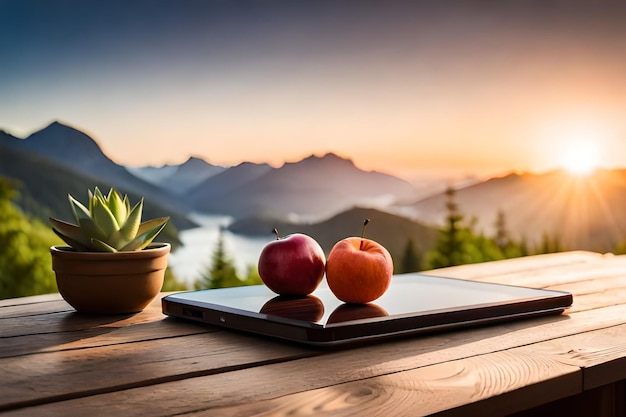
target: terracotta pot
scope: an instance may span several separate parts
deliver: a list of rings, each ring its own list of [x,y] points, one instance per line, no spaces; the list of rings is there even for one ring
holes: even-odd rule
[[[114,314],[133,313],[141,311],[155,298],[162,288],[167,259],[172,245],[165,243],[154,243],[145,250],[113,253],[93,252],[78,252],[67,246],[54,246],[50,248],[52,259],[52,267],[55,272],[58,289],[63,298],[79,312],[98,314]]]

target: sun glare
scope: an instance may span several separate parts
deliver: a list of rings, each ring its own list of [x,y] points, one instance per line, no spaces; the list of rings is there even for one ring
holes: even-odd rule
[[[568,143],[563,155],[562,165],[570,174],[578,176],[585,176],[590,174],[598,167],[599,161],[599,153],[598,146],[592,141],[579,141]]]
[[[539,137],[544,145],[543,149],[545,152],[544,156],[551,166],[555,166],[564,170],[573,176],[583,177],[591,174],[601,166],[605,166],[609,144],[615,141],[615,132],[610,122],[600,118],[596,118],[584,114],[576,116],[572,115],[565,117],[556,117],[544,126]]]

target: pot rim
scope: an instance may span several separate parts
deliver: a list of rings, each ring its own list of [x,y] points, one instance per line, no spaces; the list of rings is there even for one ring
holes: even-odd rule
[[[133,258],[139,258],[144,257],[148,258],[166,255],[171,251],[171,244],[162,242],[153,242],[146,249],[135,251],[125,251],[113,253],[105,252],[77,251],[71,247],[66,245],[55,245],[50,247],[50,252],[52,256],[74,258],[79,257],[85,259],[100,259],[102,260],[110,258],[120,259]]]

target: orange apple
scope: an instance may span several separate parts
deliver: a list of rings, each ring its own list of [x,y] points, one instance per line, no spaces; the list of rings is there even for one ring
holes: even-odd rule
[[[387,311],[381,307],[373,303],[365,304],[352,304],[344,303],[337,307],[330,315],[327,321],[329,324],[355,320],[382,317],[388,316]]]
[[[326,279],[331,290],[337,298],[344,302],[364,304],[372,301],[383,295],[388,288],[393,274],[393,260],[387,249],[377,242],[361,237],[350,237],[337,242],[331,250],[326,263]]]

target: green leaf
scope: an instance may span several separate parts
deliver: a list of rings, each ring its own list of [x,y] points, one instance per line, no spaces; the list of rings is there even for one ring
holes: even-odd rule
[[[83,233],[87,238],[92,239],[90,238],[106,239],[107,236],[103,230],[90,218],[86,219],[81,219],[78,226],[83,230]]]
[[[90,251],[90,247],[84,245],[79,242],[72,239],[60,233],[57,229],[53,228],[52,227],[53,232],[58,236],[67,244],[77,251]]]
[[[75,218],[78,224],[81,219],[91,219],[91,215],[89,210],[81,203],[69,194],[68,193],[68,198]]]
[[[108,197],[108,206],[111,212],[117,221],[118,225],[123,225],[125,221],[128,214],[126,210],[126,207],[121,197],[118,192],[113,189],[110,190]]]
[[[115,231],[111,234],[112,235],[107,236],[105,240],[107,244],[119,250],[119,249],[127,244],[131,239],[127,239],[123,237],[119,230]]]
[[[49,220],[52,225],[55,232],[58,235],[67,243],[71,246],[78,250],[82,250],[75,246],[88,247],[89,245],[89,240],[84,234],[83,230],[79,226],[69,223],[50,217]]]
[[[93,212],[92,211],[92,204],[94,199],[94,195],[90,189],[88,189],[88,205],[89,213]]]
[[[93,213],[94,205],[98,200],[102,201],[106,201],[106,199],[98,187],[96,186],[93,193],[89,190],[89,195],[90,199],[89,210],[93,217]]]
[[[128,195],[125,195],[123,200],[125,207],[127,213],[130,213],[131,209],[130,201],[129,200]]]
[[[100,252],[109,252],[114,253],[118,252],[118,250],[104,242],[100,240],[96,239],[91,239],[91,244],[93,248]]]
[[[169,221],[170,217],[161,217],[159,218],[151,219],[144,222],[140,224],[137,233],[137,235],[147,234],[146,233],[153,229],[160,228],[159,233],[168,221]]]
[[[93,202],[93,210],[92,212],[93,220],[98,227],[103,231],[106,237],[110,236],[117,230],[119,230],[119,226],[115,218],[105,203],[101,198],[97,197]]]
[[[142,213],[143,205],[143,197],[133,208],[130,212],[124,223],[121,226],[119,230],[122,237],[127,241],[129,241],[135,237],[138,233],[141,222]]]
[[[140,234],[134,239],[125,246],[119,250],[123,251],[140,250],[146,248],[163,229],[167,223],[170,217],[160,217],[162,218],[149,220],[141,224],[140,229],[147,229],[146,231]],[[156,224],[158,225],[155,227],[147,227],[150,225]]]
[[[97,186],[94,189],[94,197],[99,198],[103,200],[107,200],[106,199],[103,194]]]

